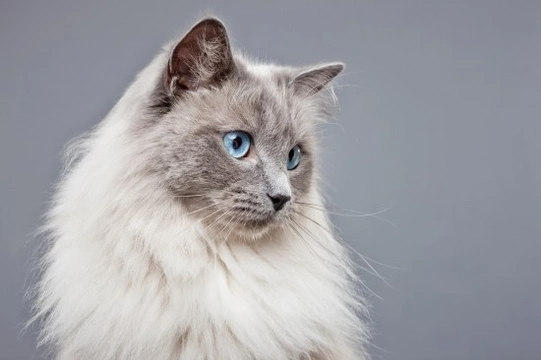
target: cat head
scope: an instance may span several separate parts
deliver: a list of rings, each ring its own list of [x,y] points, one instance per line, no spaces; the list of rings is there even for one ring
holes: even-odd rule
[[[196,24],[169,52],[169,58],[149,107],[157,115],[150,132],[155,153],[153,163],[173,197],[196,219],[201,220],[208,230],[227,236],[255,238],[273,229],[287,226],[290,219],[302,211],[302,204],[310,202],[310,194],[315,191],[315,175],[316,151],[315,130],[317,122],[326,116],[333,98],[332,89],[322,91],[344,67],[340,62],[305,68],[296,68],[254,63],[233,52],[224,25],[216,18],[207,18]]]

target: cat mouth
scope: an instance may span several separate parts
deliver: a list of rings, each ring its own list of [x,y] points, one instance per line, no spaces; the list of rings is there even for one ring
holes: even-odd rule
[[[281,222],[277,216],[270,215],[270,216],[258,218],[244,218],[240,217],[234,221],[235,225],[230,224],[231,230],[226,230],[227,237],[231,236],[236,237],[247,239],[256,239],[262,237],[274,228],[278,227]]]
[[[251,219],[247,221],[241,221],[241,224],[246,226],[248,228],[252,228],[254,229],[267,227],[276,221],[273,217],[267,217],[269,218],[261,219]]]
[[[278,227],[285,222],[286,212],[273,212],[245,207],[236,207],[234,206],[228,209],[223,209],[216,213],[211,213],[210,216],[206,214],[198,214],[203,220],[205,229],[215,234],[220,237],[234,238],[236,237],[246,239],[250,239],[259,238],[273,229]]]

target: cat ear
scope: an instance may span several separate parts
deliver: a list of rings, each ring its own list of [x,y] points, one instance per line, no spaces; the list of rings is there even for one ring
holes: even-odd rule
[[[228,37],[225,27],[221,21],[215,18],[207,18],[196,24],[181,40],[174,48],[170,57],[164,81],[165,88],[169,95],[173,95],[181,91],[194,91],[201,87],[206,88],[219,85],[231,72],[234,68],[234,63]]]
[[[310,68],[295,76],[293,80],[291,81],[290,86],[294,88],[295,93],[304,96],[312,95],[318,92],[323,88],[344,69],[344,63],[330,63]]]

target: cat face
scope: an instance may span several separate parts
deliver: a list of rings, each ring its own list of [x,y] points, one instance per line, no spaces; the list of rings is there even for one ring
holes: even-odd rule
[[[257,237],[276,227],[285,226],[291,217],[300,211],[299,206],[306,201],[314,185],[314,168],[316,147],[314,129],[317,118],[322,116],[324,101],[318,92],[344,68],[341,64],[333,64],[302,70],[266,65],[253,65],[238,57],[232,56],[224,26],[216,19],[206,19],[196,25],[174,48],[164,75],[163,88],[157,90],[154,101],[161,115],[154,128],[157,153],[155,162],[173,196],[187,209],[191,216],[200,220],[208,230],[227,236],[233,235],[248,238]]]
[[[169,128],[167,139],[167,150],[162,161],[169,166],[167,173],[168,184],[175,195],[197,218],[215,222],[216,231],[221,226],[227,231],[229,226],[252,233],[262,231],[287,219],[294,209],[294,204],[305,196],[311,189],[314,169],[313,149],[314,145],[313,127],[289,108],[277,91],[274,95],[267,88],[268,84],[261,83],[257,86],[257,81],[249,82],[245,79],[240,83],[211,91],[191,94],[176,106],[166,118]],[[295,164],[289,160],[298,161],[293,168],[287,164]]]

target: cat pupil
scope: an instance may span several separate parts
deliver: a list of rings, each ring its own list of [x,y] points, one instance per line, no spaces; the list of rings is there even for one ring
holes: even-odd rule
[[[294,156],[294,153],[293,149],[291,149],[288,155],[289,162],[290,161],[293,159]]]
[[[242,142],[242,139],[240,137],[236,137],[233,141],[232,146],[234,147],[232,148],[236,150],[241,146]]]

